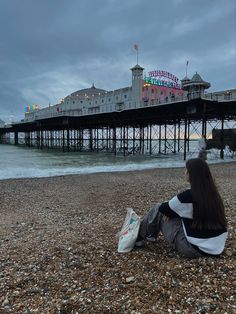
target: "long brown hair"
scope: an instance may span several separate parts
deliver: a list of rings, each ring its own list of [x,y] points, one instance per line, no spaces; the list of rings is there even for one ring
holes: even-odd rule
[[[219,229],[227,227],[227,223],[225,215],[224,206],[222,199],[218,191],[213,179],[209,168],[207,163],[203,160],[199,158],[189,159],[186,163],[186,168],[189,176],[189,180],[191,187],[191,191],[193,202],[193,221],[192,228],[200,230],[204,229],[211,230]]]

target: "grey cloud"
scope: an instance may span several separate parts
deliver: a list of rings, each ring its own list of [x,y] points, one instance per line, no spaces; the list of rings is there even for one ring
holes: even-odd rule
[[[136,0],[119,1],[115,0],[88,0],[84,1],[44,0],[37,1],[27,0],[0,0],[0,38],[0,119],[7,118],[13,111],[16,117],[23,117],[23,107],[29,103],[37,102],[45,106],[49,103],[55,103],[61,98],[78,89],[88,87],[93,83],[97,86],[108,90],[130,85],[131,81],[130,68],[136,61],[136,57],[131,45],[137,42],[140,46],[140,64],[145,67],[147,71],[158,67],[172,72],[180,77],[184,75],[186,59],[190,61],[189,71],[192,75],[197,70],[205,80],[211,81],[215,91],[236,86],[235,69],[236,65],[235,56],[236,35],[235,24],[236,4],[234,0],[223,1],[219,0],[171,0],[164,2],[153,0],[146,1]]]

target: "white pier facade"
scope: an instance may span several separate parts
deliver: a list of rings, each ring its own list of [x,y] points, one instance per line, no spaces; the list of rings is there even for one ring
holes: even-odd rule
[[[181,102],[192,99],[201,98],[221,102],[233,100],[236,100],[236,89],[233,89],[219,92],[207,93],[204,90],[210,86],[209,82],[204,82],[199,74],[195,74],[191,80],[185,77],[182,81],[181,89],[176,89],[164,85],[167,82],[159,79],[160,85],[154,85],[147,82],[151,81],[143,77],[143,68],[137,64],[131,69],[132,73],[132,86],[126,87],[112,91],[107,91],[103,89],[96,88],[94,85],[90,88],[77,91],[65,97],[60,103],[30,112],[25,113],[25,117],[24,122],[31,122],[42,119],[46,119],[61,116],[83,116],[104,113],[118,112],[120,111],[153,106],[158,106],[170,103]]]

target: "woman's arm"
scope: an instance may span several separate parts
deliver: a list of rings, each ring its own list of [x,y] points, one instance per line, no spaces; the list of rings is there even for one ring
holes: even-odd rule
[[[179,217],[192,218],[192,199],[191,190],[189,189],[185,191],[172,198],[169,202],[165,202],[161,204],[160,208],[160,212],[169,217]]]
[[[161,213],[168,217],[173,218],[179,218],[180,216],[170,208],[169,203],[170,202],[165,202],[161,204],[159,210]]]

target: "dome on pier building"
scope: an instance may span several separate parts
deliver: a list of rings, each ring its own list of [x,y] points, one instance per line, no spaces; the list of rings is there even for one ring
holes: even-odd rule
[[[93,86],[92,84],[91,88],[82,89],[75,92],[67,96],[66,96],[64,100],[69,99],[73,99],[84,100],[89,99],[95,96],[99,96],[106,93],[107,91],[102,89],[96,88],[93,83]]]

